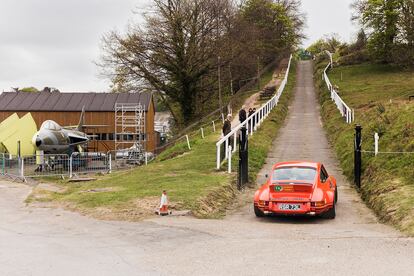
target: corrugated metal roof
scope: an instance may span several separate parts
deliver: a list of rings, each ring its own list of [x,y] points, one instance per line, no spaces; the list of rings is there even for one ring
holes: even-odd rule
[[[151,94],[146,92],[138,93],[73,93],[41,92],[37,93],[17,92],[3,92],[0,96],[0,111],[81,111],[84,105],[86,111],[114,111],[115,103],[140,103],[145,106],[145,110],[147,111],[151,100]]]

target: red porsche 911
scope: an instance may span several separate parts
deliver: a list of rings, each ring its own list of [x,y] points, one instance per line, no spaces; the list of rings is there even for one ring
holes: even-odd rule
[[[333,176],[329,176],[323,164],[315,162],[303,162],[298,161],[294,162],[285,162],[274,164],[270,176],[266,175],[267,181],[261,188],[256,191],[254,198],[254,212],[257,217],[262,217],[268,214],[285,215],[308,215],[313,216],[320,215],[329,219],[334,219],[336,215],[336,203],[338,198],[338,194],[336,180]]]

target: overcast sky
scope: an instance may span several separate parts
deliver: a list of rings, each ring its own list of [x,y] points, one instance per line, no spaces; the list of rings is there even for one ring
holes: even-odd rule
[[[137,15],[133,14],[132,10],[139,11],[148,7],[149,0],[0,0],[0,91],[10,91],[12,87],[21,87],[34,86],[40,89],[46,86],[55,87],[63,91],[108,91],[109,82],[99,77],[99,70],[93,61],[99,61],[101,36],[111,30],[117,29],[123,31],[132,20],[137,20]],[[303,44],[308,45],[325,34],[336,33],[343,39],[347,41],[355,35],[355,28],[350,21],[351,11],[349,7],[352,0],[302,0],[303,10],[307,15],[307,28],[305,32],[308,38]]]

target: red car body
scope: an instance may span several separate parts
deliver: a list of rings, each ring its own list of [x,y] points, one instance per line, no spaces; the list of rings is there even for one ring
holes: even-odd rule
[[[333,176],[329,176],[324,166],[320,163],[314,162],[295,161],[293,162],[284,162],[275,164],[265,184],[261,188],[256,191],[254,198],[254,209],[256,216],[261,217],[268,214],[285,215],[308,215],[312,216],[321,215],[327,218],[333,219],[336,215],[336,203],[338,196],[336,180]]]

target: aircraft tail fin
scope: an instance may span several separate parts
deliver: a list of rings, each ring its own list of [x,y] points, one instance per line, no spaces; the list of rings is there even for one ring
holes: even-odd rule
[[[79,123],[77,127],[78,132],[79,131],[82,131],[84,124],[84,118],[85,110],[85,106],[82,107],[82,112],[80,118]]]

